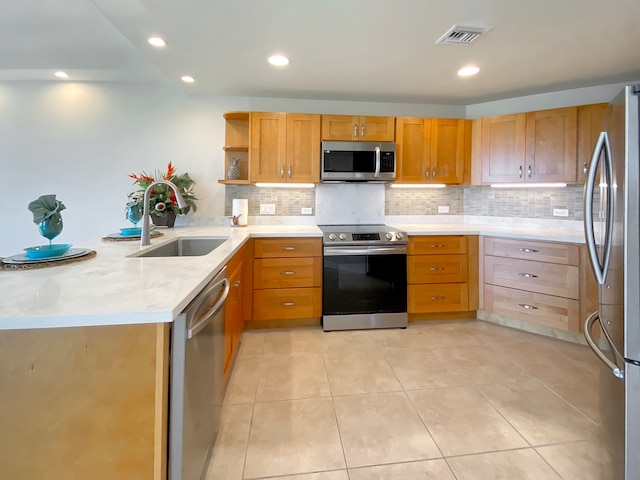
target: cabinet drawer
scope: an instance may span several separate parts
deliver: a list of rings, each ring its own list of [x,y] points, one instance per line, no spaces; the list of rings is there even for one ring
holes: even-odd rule
[[[453,283],[451,284],[436,284],[408,285],[408,313],[422,313],[443,312],[468,311],[468,283]]]
[[[284,319],[313,318],[321,316],[321,287],[312,287],[310,288],[272,289],[258,290],[254,290],[253,297],[253,320],[269,320]]]
[[[467,255],[410,255],[407,257],[408,265],[408,284],[425,283],[456,283],[466,282],[468,278]]]
[[[261,238],[255,239],[254,248],[254,258],[293,257],[320,257],[322,254],[322,240],[319,238]]]
[[[463,254],[467,253],[467,238],[463,236],[450,235],[452,236],[427,236],[409,237],[408,254],[415,254],[426,255],[431,254],[435,255],[440,254]]]
[[[542,242],[526,240],[507,239],[486,237],[484,240],[484,254],[489,255],[539,261],[569,265],[579,265],[580,254],[578,245],[550,242]]]
[[[557,264],[490,256],[486,255],[484,259],[484,283],[534,292],[579,300],[579,266]]]
[[[256,259],[254,262],[254,289],[260,289],[302,287],[316,287],[321,286],[322,278],[322,257],[307,257],[305,258],[272,258]]]
[[[484,285],[484,307],[487,311],[512,318],[538,323],[549,327],[578,332],[580,321],[579,314],[580,310],[578,301],[570,299],[491,285]]]

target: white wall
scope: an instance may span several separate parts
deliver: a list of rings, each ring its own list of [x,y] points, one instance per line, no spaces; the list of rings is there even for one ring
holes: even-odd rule
[[[43,244],[47,241],[40,236],[26,205],[42,194],[54,193],[68,208],[63,211],[64,231],[55,241],[78,244],[91,239],[96,239],[127,225],[124,215],[127,193],[136,189],[127,174],[164,168],[172,160],[179,173],[188,172],[197,180],[198,216],[221,215],[224,207],[224,188],[216,182],[222,175],[224,132],[223,111],[243,107],[241,99],[189,99],[167,88],[136,84],[119,84],[29,83],[31,84],[0,84],[0,163],[5,204],[4,225],[0,230],[0,257],[18,253],[26,246]]]

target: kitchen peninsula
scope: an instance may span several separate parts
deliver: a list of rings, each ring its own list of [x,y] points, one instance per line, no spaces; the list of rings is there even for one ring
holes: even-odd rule
[[[0,384],[3,390],[2,429],[0,436],[0,463],[7,478],[63,478],[72,470],[77,478],[166,478],[167,409],[169,332],[171,323],[208,282],[252,237],[321,237],[321,231],[314,225],[251,225],[245,228],[219,227],[194,227],[163,230],[164,236],[153,240],[151,248],[178,236],[222,236],[230,238],[211,253],[202,257],[130,258],[141,249],[137,242],[96,242],[82,245],[97,251],[96,257],[84,262],[29,271],[0,271],[0,330]],[[582,244],[584,240],[579,229],[557,230],[466,224],[422,224],[393,222],[388,222],[412,235],[484,235]]]

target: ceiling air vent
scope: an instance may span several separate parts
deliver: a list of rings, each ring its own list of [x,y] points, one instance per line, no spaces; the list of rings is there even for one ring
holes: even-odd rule
[[[494,27],[468,27],[455,25],[436,41],[436,44],[442,43],[445,44],[459,44],[463,45],[470,44],[482,35],[490,31]]]

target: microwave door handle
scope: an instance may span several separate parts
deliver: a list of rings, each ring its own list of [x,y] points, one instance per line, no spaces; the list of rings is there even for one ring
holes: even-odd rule
[[[374,177],[378,178],[380,174],[381,160],[381,150],[379,146],[375,146],[375,157],[376,163]]]
[[[593,199],[596,181],[596,173],[601,153],[604,147],[606,132],[601,132],[596,143],[588,171],[585,187],[584,202],[584,221],[585,239],[590,261],[596,278],[599,284],[603,284],[605,273],[603,267],[600,263],[597,250],[596,245],[593,221]]]

